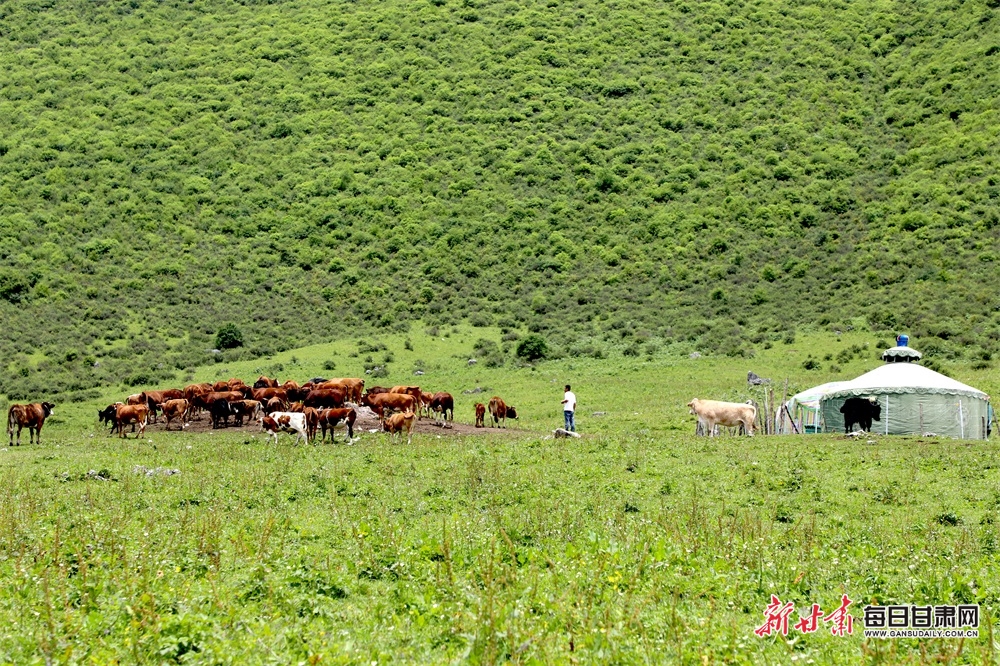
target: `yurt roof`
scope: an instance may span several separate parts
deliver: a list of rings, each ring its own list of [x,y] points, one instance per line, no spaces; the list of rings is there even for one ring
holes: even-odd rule
[[[923,356],[920,352],[908,346],[897,346],[885,350],[882,355],[882,359],[887,361],[892,360],[918,360]]]
[[[826,383],[807,389],[796,394],[789,399],[788,404],[793,406],[796,404],[802,405],[818,410],[820,399],[824,396],[833,391],[838,389],[848,383],[844,381],[835,381]]]
[[[857,397],[876,394],[925,393],[955,395],[964,395],[988,401],[989,396],[983,392],[915,363],[888,363],[858,377],[826,395],[825,399],[856,396]]]

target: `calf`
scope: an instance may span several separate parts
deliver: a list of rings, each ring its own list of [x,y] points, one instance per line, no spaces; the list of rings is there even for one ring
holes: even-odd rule
[[[435,414],[440,413],[444,422],[448,421],[449,411],[451,416],[450,420],[454,422],[454,400],[451,394],[444,392],[439,392],[434,394],[429,402],[430,411]]]
[[[307,428],[306,417],[304,413],[274,412],[269,415],[260,417],[258,421],[262,430],[272,437],[276,445],[279,431],[295,435],[294,441],[297,442],[300,437],[305,443],[309,443]]]
[[[754,424],[756,417],[756,408],[753,404],[724,402],[711,400],[702,400],[695,398],[688,405],[691,414],[696,415],[699,421],[704,424],[710,437],[715,436],[716,426],[735,427],[742,425],[750,437],[753,435]]]
[[[181,398],[179,399],[171,399],[162,403],[161,409],[166,421],[165,429],[169,429],[171,421],[177,417],[181,417],[181,431],[188,426],[188,411],[191,404],[185,399]]]
[[[319,411],[312,407],[304,407],[303,412],[304,416],[305,416],[308,438],[314,442],[319,422]]]
[[[853,397],[846,400],[840,411],[844,415],[845,433],[851,433],[851,427],[856,423],[862,431],[871,432],[872,420],[880,421],[881,407],[876,397],[861,398]]]
[[[329,428],[331,435],[331,443],[335,442],[335,426],[342,421],[345,423],[347,430],[348,444],[353,438],[353,426],[357,418],[357,412],[352,408],[340,408],[336,409],[327,409],[319,411],[319,423],[322,433],[321,440],[325,440],[327,428]]]
[[[161,405],[168,400],[184,398],[184,392],[179,389],[168,389],[159,391],[146,391],[142,394],[146,396],[146,404],[149,409],[152,423],[156,423],[157,419],[157,412]]]
[[[385,430],[392,435],[396,435],[401,438],[401,432],[405,429],[408,435],[408,444],[412,444],[412,428],[415,415],[411,410],[407,412],[393,414],[385,420]]]
[[[260,402],[255,400],[242,400],[231,403],[234,410],[234,424],[238,427],[242,426],[245,418],[249,421],[256,421],[262,410],[262,406]]]
[[[475,427],[485,427],[485,423],[484,421],[485,417],[486,409],[485,405],[481,403],[476,403],[475,406]]]
[[[117,405],[124,404],[119,402],[108,406],[104,409],[98,412],[99,425],[104,424],[112,426],[109,435],[114,433],[116,428],[115,423],[115,416],[117,409]]]

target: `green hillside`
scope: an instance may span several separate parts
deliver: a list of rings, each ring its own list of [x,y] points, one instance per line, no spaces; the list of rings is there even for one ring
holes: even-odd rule
[[[706,351],[746,356],[804,324],[845,330],[860,318],[878,331],[904,327],[939,357],[984,366],[1000,349],[998,151],[1000,144],[1000,23],[997,0],[891,2],[601,2],[492,2],[473,0],[236,3],[213,0],[119,3],[34,0],[0,4],[0,364],[0,392],[14,398],[86,391],[101,384],[167,382],[208,361],[221,325],[235,323],[245,344],[218,355],[218,361],[257,357],[358,331],[469,323],[502,327],[510,342],[530,331],[545,337],[552,354],[655,353],[655,346],[690,340]]]

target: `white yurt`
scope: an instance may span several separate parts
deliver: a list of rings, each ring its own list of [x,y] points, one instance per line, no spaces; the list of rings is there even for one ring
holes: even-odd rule
[[[885,364],[824,394],[819,401],[823,432],[844,432],[844,416],[840,410],[848,398],[870,398],[881,406],[880,420],[872,422],[872,432],[883,434],[926,434],[963,439],[987,439],[990,415],[989,396],[985,393],[918,364],[921,353],[905,345],[886,350],[882,356]]]

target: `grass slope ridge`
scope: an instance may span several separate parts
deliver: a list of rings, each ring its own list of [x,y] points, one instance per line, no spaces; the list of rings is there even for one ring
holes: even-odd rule
[[[993,75],[1000,49],[993,0],[903,6],[881,2],[518,3],[433,0],[429,3],[378,2],[8,3],[2,9],[7,56],[0,113],[0,312],[0,351],[7,364],[0,390],[14,398],[116,382],[153,383],[206,361],[220,324],[234,321],[246,335],[246,348],[226,354],[258,356],[324,339],[358,325],[405,328],[412,318],[443,325],[460,320],[539,332],[560,352],[587,338],[692,340],[737,355],[802,321],[843,326],[859,315],[878,327],[906,326],[947,353],[990,358],[997,348],[997,79]]]

